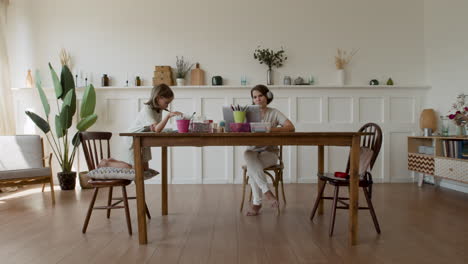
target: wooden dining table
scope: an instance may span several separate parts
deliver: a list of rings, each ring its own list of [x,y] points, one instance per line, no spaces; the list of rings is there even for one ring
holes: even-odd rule
[[[368,135],[372,133],[350,132],[282,132],[260,133],[165,133],[141,132],[139,133],[120,133],[120,136],[126,136],[133,137],[134,157],[134,161],[136,173],[135,182],[136,190],[139,244],[148,244],[145,210],[145,191],[143,175],[142,149],[146,147],[161,147],[161,203],[162,215],[167,215],[169,211],[168,196],[168,180],[167,147],[193,146],[195,147],[214,146],[242,146],[265,145],[275,145],[318,146],[318,173],[324,173],[324,146],[348,146],[351,148],[350,153],[350,183],[348,239],[349,246],[357,244],[358,232],[358,214],[359,178],[358,174],[359,168],[359,157],[361,136]],[[319,205],[318,214],[323,214],[323,204]],[[319,179],[318,188],[325,183]]]

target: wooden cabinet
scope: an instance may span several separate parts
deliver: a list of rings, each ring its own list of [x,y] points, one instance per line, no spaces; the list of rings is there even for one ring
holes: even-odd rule
[[[408,169],[420,173],[419,185],[421,186],[424,174],[466,183],[468,183],[468,159],[446,157],[447,149],[446,145],[443,141],[450,141],[457,142],[461,141],[468,143],[468,137],[408,137]],[[457,153],[463,150],[457,149]]]

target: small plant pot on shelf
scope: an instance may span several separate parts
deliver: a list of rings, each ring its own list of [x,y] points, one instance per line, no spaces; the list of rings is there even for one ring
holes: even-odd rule
[[[177,86],[184,86],[185,84],[185,79],[181,78],[177,78],[176,81]]]

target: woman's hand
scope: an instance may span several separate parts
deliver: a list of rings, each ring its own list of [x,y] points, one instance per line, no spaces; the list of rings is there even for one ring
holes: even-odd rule
[[[172,112],[171,111],[168,115],[170,119],[171,118],[175,116],[182,116],[183,114],[183,113],[176,111]]]

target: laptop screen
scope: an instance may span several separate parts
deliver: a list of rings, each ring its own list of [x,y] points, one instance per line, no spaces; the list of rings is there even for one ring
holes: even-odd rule
[[[250,123],[255,122],[261,122],[260,106],[256,105],[250,105],[247,107],[246,114],[246,122]],[[234,123],[234,119],[233,112],[232,108],[229,106],[223,106],[223,117],[226,123],[225,131],[230,132],[230,123]]]

